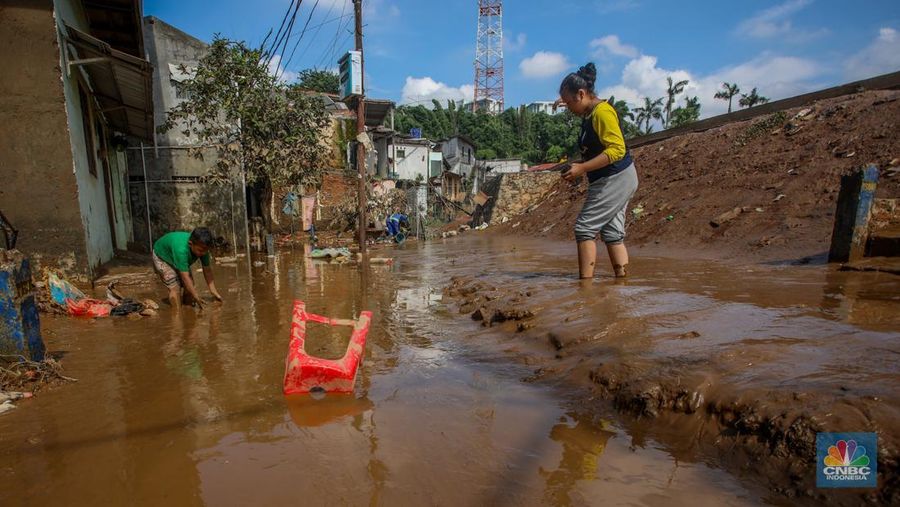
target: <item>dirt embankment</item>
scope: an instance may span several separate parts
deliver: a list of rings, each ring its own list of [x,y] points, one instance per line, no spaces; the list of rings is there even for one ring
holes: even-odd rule
[[[662,248],[686,248],[704,256],[796,260],[827,253],[841,175],[872,162],[883,171],[876,195],[880,198],[900,198],[900,173],[888,170],[900,155],[900,91],[872,91],[818,102],[806,108],[798,108],[752,120],[727,125],[706,132],[684,135],[632,150],[641,184],[628,209],[628,234],[630,243]],[[497,228],[501,232],[574,240],[572,229],[583,200],[585,185],[572,186],[561,181],[540,204]],[[735,216],[716,227],[709,223],[726,212],[739,209]]]
[[[479,322],[507,343],[521,362],[535,368],[528,380],[585,388],[595,398],[605,401],[669,445],[706,454],[731,470],[767,484],[776,496],[805,504],[816,502],[850,506],[863,502],[896,505],[900,500],[896,397],[891,386],[896,374],[887,366],[867,352],[891,347],[890,333],[848,330],[844,325],[762,306],[751,312],[745,304],[705,306],[699,298],[679,300],[665,290],[644,291],[643,280],[612,293],[605,286],[589,285],[579,290],[534,279],[525,281],[454,277],[445,292],[451,307]],[[815,488],[816,432],[847,431],[878,431],[878,491],[830,491]],[[807,338],[793,326],[806,327],[813,339]],[[727,268],[709,277],[729,277]],[[634,308],[623,315],[617,307]]]

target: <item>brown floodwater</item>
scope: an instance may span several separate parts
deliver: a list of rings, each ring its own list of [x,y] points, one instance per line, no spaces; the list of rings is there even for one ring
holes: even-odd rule
[[[738,382],[776,383],[787,376],[798,382],[840,382],[863,375],[872,391],[897,380],[898,280],[875,274],[853,277],[822,266],[788,268],[780,266],[724,267],[709,263],[635,258],[634,277],[622,286],[602,277],[589,287],[574,281],[572,245],[475,235],[378,251],[395,258],[394,265],[331,264],[306,258],[301,247],[285,248],[259,266],[243,260],[216,266],[217,282],[227,301],[199,313],[191,308],[176,314],[164,305],[158,317],[91,319],[41,316],[48,349],[61,354],[66,373],[80,381],[40,393],[0,419],[0,505],[278,505],[752,505],[771,500],[766,487],[731,475],[702,455],[635,430],[572,386],[522,381],[534,373],[533,365],[508,359],[522,351],[502,328],[485,328],[454,310],[441,294],[453,275],[469,275],[544,293],[543,313],[563,329],[594,330],[616,344],[618,354],[696,354],[742,340],[751,360],[722,355],[721,362],[734,361],[732,374]],[[304,299],[310,312],[348,319],[370,309],[374,318],[354,396],[285,397],[280,393],[293,299]],[[341,355],[350,332],[311,326],[308,349],[324,357]],[[122,278],[119,290],[137,296],[162,295],[163,290],[147,271]],[[822,351],[809,338],[845,336],[894,352],[867,356],[849,343]],[[852,354],[845,362],[864,361],[855,372],[841,366],[832,353]],[[698,331],[701,340],[665,340],[685,331]],[[763,360],[765,371],[739,366]]]

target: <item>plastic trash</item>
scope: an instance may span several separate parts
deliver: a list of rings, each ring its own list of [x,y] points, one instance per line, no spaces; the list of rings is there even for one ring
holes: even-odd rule
[[[327,393],[352,393],[359,366],[361,362],[372,315],[370,311],[363,311],[357,320],[343,319],[335,319],[307,313],[304,302],[297,300],[294,302],[289,349],[285,362],[285,370],[283,391],[285,395],[309,393],[313,391],[323,391]],[[310,356],[305,350],[306,328],[308,321],[335,326],[353,326],[353,331],[346,352],[341,359],[331,360]]]
[[[350,257],[351,253],[348,248],[344,247],[340,248],[336,248],[314,249],[310,252],[310,257],[315,258],[327,258]]]
[[[60,278],[54,273],[48,274],[48,285],[53,302],[62,306],[66,306],[66,300],[78,300],[86,298],[85,294],[69,282]]]
[[[70,315],[77,316],[102,317],[106,317],[110,315],[113,305],[107,301],[88,298],[84,298],[76,301],[69,299],[66,300],[66,306]]]

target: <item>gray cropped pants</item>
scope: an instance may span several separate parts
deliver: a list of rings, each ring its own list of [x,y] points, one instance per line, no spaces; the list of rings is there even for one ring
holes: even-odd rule
[[[603,242],[609,245],[622,243],[625,237],[625,220],[627,205],[638,187],[638,180],[635,165],[631,164],[628,168],[612,176],[601,178],[590,184],[582,209],[576,221],[574,229],[577,242],[594,240],[599,232]]]

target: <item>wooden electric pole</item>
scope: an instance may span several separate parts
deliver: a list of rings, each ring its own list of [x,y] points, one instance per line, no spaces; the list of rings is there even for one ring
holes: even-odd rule
[[[366,207],[367,203],[366,186],[366,170],[365,147],[363,143],[359,141],[359,135],[365,133],[365,101],[363,43],[362,32],[362,0],[353,0],[355,13],[355,48],[360,54],[360,71],[361,87],[357,107],[357,133],[358,137],[357,152],[358,181],[359,247],[362,254],[366,254],[366,234],[367,224]]]

